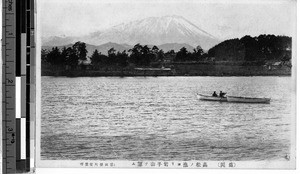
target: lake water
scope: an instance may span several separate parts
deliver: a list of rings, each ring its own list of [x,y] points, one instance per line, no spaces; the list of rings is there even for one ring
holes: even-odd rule
[[[115,77],[82,77],[78,78],[56,77],[42,77],[41,158],[54,160],[75,159],[108,160],[284,160],[285,155],[290,153],[292,114],[291,116],[292,77],[127,77],[123,78]],[[227,92],[227,94],[237,96],[268,97],[272,98],[271,104],[253,104],[210,102],[197,100],[196,93],[211,94],[214,90]]]

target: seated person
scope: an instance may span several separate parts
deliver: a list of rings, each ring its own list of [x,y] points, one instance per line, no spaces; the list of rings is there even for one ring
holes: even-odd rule
[[[214,97],[218,97],[218,94],[217,96],[216,91],[213,91],[215,92],[211,95]]]
[[[224,97],[226,93],[223,93],[221,90],[219,96],[222,97]]]

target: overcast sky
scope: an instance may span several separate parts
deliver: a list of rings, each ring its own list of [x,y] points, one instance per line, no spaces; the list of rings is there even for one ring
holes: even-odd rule
[[[295,28],[296,20],[295,16],[296,0],[261,0],[257,1],[249,0],[230,0],[225,2],[220,0],[128,0],[39,0],[38,3],[40,14],[42,35],[45,37],[52,36],[78,36],[105,29],[118,24],[149,17],[172,15],[177,15],[182,16],[209,33],[221,39],[240,37],[248,34],[254,36],[261,34],[265,34],[286,35],[291,36]]]

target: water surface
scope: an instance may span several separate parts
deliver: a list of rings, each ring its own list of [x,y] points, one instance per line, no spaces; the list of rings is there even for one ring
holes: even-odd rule
[[[291,99],[292,95],[291,86],[291,77],[128,77],[124,78],[114,77],[96,77],[92,78],[86,77],[75,78],[59,77],[42,77],[42,112],[41,155],[42,159],[62,160],[67,159],[122,160],[284,160],[284,155],[289,154],[291,131]],[[198,101],[195,93],[210,94],[214,91],[226,91],[229,95],[256,97],[272,97],[271,104],[250,104]]]

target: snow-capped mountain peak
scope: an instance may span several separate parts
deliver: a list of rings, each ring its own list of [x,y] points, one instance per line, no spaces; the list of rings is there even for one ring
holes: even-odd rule
[[[114,26],[91,37],[85,38],[87,43],[99,45],[108,42],[122,43],[126,43],[132,45],[138,43],[145,44],[158,45],[168,43],[185,43],[194,46],[200,45],[205,49],[209,48],[218,42],[218,41],[215,37],[203,30],[198,27],[186,19],[180,16],[174,16],[155,17],[151,17],[144,19],[134,21],[127,23],[123,23],[119,25]]]
[[[80,40],[89,44],[100,45],[108,42],[112,42],[120,44],[125,44],[134,45],[138,43],[142,44],[153,45],[161,45],[167,43],[173,43],[188,44],[195,47],[195,46],[200,45],[204,49],[208,49],[210,48],[219,42],[219,40],[207,32],[203,30],[194,24],[181,16],[173,15],[171,16],[155,17],[151,17],[143,19],[117,25],[102,31],[95,32],[88,35],[84,37],[80,38]]]

